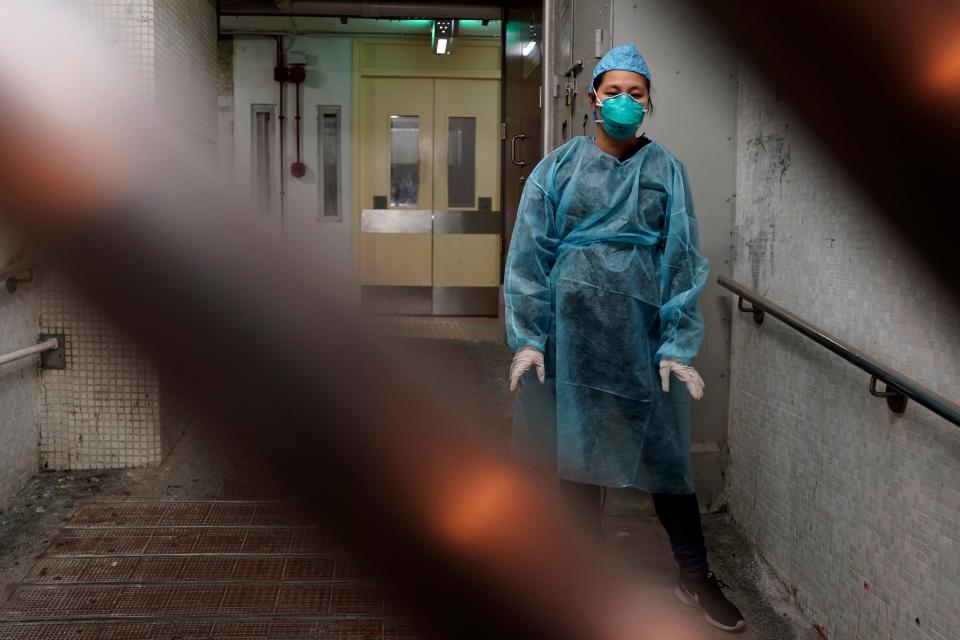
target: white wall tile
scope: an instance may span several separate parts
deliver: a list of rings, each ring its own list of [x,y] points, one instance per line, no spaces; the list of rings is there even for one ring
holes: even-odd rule
[[[955,638],[960,624],[960,458],[960,430],[911,401],[903,418],[890,413],[884,401],[868,395],[869,376],[769,317],[760,328],[744,313],[733,322],[729,440],[731,462],[728,487],[731,512],[788,585],[795,587],[797,600],[832,638],[858,639]],[[734,270],[735,278],[831,333],[947,397],[960,399],[960,325],[951,297],[921,260],[910,254],[896,234],[880,223],[869,205],[767,85],[748,69],[741,72],[738,130],[738,170]]]
[[[162,387],[157,371],[122,332],[79,297],[67,280],[54,272],[43,279],[39,296],[40,330],[67,334],[67,370],[42,372],[39,403],[40,461],[42,468],[77,469],[133,467],[158,464],[174,443],[182,427],[182,413]],[[133,72],[139,87],[155,97],[163,112],[182,131],[214,150],[217,134],[216,85],[216,12],[214,4],[206,0],[75,0],[82,16],[109,45],[116,48],[119,61]]]

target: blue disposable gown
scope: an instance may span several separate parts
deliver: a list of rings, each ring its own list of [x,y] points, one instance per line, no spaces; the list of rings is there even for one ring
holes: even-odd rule
[[[698,299],[707,277],[709,265],[698,249],[697,226],[684,169],[671,152],[651,141],[623,162],[599,149],[592,137],[575,137],[539,162],[525,184],[507,260],[504,287],[507,339],[512,350],[528,345],[544,351],[547,381],[541,385],[532,373],[525,375],[523,391],[515,399],[513,453],[534,462],[555,466],[560,478],[611,487],[633,487],[652,492],[681,494],[694,492],[690,464],[690,397],[683,384],[674,378],[669,394],[661,390],[658,363],[663,356],[689,363],[699,350],[704,330]]]

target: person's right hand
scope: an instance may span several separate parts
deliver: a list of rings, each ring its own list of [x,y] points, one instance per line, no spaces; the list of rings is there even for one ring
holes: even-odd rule
[[[510,391],[516,392],[522,389],[522,376],[533,367],[536,367],[537,376],[540,383],[544,383],[545,375],[544,357],[542,352],[532,347],[526,346],[516,350],[510,369]]]

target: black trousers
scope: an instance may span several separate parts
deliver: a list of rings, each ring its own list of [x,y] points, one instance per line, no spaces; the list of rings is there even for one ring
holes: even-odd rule
[[[698,503],[696,494],[678,495],[652,493],[657,516],[668,535],[681,578],[690,581],[706,576],[709,570]],[[600,486],[560,480],[561,495],[569,512],[602,539],[603,533],[601,522],[606,490]]]

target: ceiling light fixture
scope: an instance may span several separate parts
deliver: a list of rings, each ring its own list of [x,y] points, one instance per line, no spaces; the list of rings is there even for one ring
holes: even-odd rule
[[[452,19],[444,20],[433,20],[431,43],[433,52],[439,55],[448,55],[452,53],[454,46],[454,39],[457,33],[458,29],[457,21]]]

